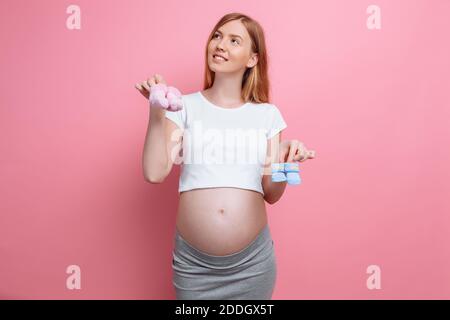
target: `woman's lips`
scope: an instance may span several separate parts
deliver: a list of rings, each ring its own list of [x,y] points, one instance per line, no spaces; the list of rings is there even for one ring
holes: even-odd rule
[[[221,62],[226,62],[227,60],[223,58],[216,56],[218,55],[213,55],[213,60]]]

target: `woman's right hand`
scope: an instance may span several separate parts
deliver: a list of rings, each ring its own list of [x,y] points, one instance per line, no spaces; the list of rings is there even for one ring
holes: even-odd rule
[[[161,75],[157,74],[150,78],[141,83],[137,83],[135,84],[135,88],[147,99],[149,99],[151,87],[152,86],[159,83],[167,84],[166,82]]]

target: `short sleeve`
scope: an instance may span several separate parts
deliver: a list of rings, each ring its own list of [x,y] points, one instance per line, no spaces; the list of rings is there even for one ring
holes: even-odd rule
[[[281,131],[286,128],[287,128],[287,125],[281,113],[278,108],[274,105],[273,104],[271,105],[270,114],[269,127],[267,131],[267,139],[269,139],[273,137]]]
[[[183,98],[182,97],[183,103],[183,108],[180,110],[176,111],[172,111],[166,110],[165,113],[165,117],[171,120],[176,123],[179,128],[183,129],[185,128],[186,118],[186,104]]]

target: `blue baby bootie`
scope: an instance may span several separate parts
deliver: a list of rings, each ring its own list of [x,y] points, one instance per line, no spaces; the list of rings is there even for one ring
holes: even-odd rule
[[[301,183],[301,179],[299,173],[300,172],[298,163],[285,163],[284,166],[284,171],[285,171],[288,184],[293,185],[297,185]]]
[[[272,182],[283,182],[287,180],[287,178],[284,172],[284,163],[274,163],[271,165],[272,173]]]

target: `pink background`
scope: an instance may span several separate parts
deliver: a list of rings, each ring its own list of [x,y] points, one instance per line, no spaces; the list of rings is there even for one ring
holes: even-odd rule
[[[246,13],[258,20],[265,29],[269,54],[273,102],[279,107],[289,126],[282,137],[298,139],[317,152],[317,158],[301,164],[303,183],[298,187],[288,186],[280,202],[267,206],[278,265],[278,276],[273,299],[450,299],[450,39],[449,0],[379,1],[307,1],[221,1],[11,0],[0,2],[1,79],[0,114],[0,299],[49,299],[175,299],[171,279],[171,264],[177,202],[178,165],[163,184],[152,185],[144,181],[141,160],[148,119],[148,103],[133,86],[158,72],[185,94],[202,89],[204,53],[207,36],[220,17],[234,11]],[[66,268],[73,264],[81,266],[81,290],[66,289]],[[72,3],[81,7],[81,30],[66,29],[67,7]],[[373,3],[381,7],[381,30],[368,30],[366,8]],[[369,290],[366,285],[368,265],[381,267],[381,290]]]

